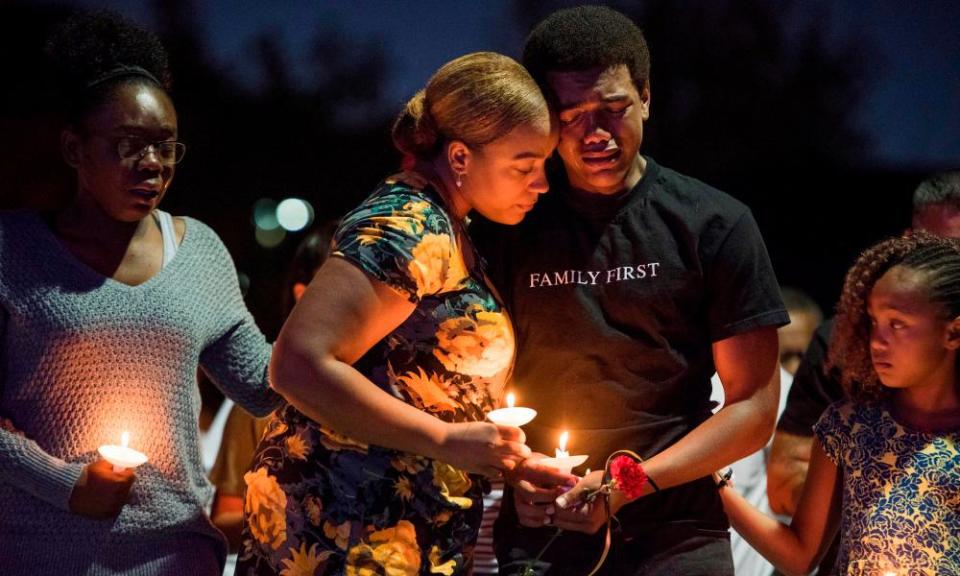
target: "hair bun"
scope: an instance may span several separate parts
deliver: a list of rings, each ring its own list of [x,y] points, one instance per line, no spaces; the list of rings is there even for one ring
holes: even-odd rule
[[[426,103],[426,95],[425,90],[420,90],[408,101],[404,109],[397,118],[394,123],[392,131],[392,139],[398,150],[407,155],[419,158],[429,157],[434,152],[439,138],[438,130]]]
[[[59,24],[47,39],[46,50],[52,69],[61,106],[69,119],[74,120],[107,92],[103,87],[109,87],[131,76],[140,77],[164,90],[170,88],[170,75],[166,51],[155,34],[115,12],[108,10],[99,10],[92,12],[78,12]]]

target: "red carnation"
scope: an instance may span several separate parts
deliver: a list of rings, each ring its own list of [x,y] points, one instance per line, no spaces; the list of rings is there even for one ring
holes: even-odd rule
[[[624,493],[629,500],[635,499],[641,496],[644,487],[647,482],[648,478],[641,464],[641,463],[626,455],[619,455],[611,462],[610,469],[611,476],[617,489]]]

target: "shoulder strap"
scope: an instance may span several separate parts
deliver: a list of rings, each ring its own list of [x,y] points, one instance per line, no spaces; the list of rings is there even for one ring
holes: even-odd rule
[[[161,232],[163,244],[163,266],[168,265],[174,258],[178,249],[176,238],[176,232],[172,217],[170,214],[158,209],[153,212],[155,216]]]

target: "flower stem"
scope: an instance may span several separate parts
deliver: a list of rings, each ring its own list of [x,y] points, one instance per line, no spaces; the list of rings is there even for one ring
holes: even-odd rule
[[[530,560],[524,570],[521,576],[536,576],[536,572],[534,565],[540,561],[542,557],[556,539],[563,533],[563,529],[558,528],[555,532],[539,552],[534,559]]]

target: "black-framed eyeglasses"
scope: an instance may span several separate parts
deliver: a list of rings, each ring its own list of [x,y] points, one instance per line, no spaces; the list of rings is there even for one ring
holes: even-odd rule
[[[121,137],[116,140],[116,147],[119,157],[124,160],[132,160],[138,162],[147,156],[152,150],[156,155],[161,164],[172,165],[179,163],[184,158],[186,147],[184,143],[171,140],[153,142],[137,137]]]

